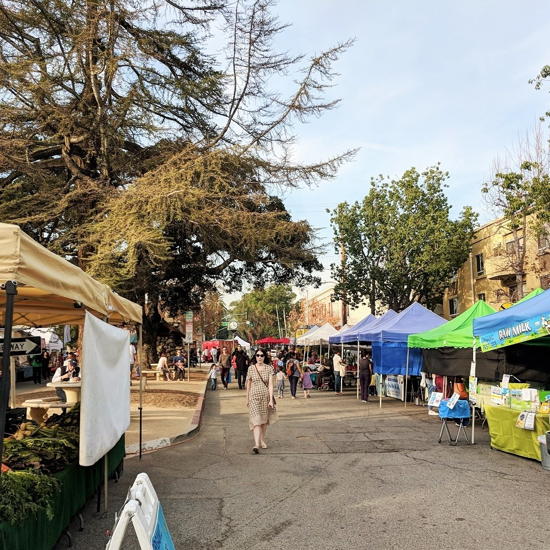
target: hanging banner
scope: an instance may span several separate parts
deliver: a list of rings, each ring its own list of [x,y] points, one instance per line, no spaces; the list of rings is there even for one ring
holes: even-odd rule
[[[385,380],[386,390],[386,396],[391,397],[404,401],[404,377],[400,375],[388,375]]]
[[[481,350],[485,352],[502,347],[511,345],[539,338],[550,334],[550,314],[546,315],[538,315],[527,319],[510,326],[501,328],[499,330],[479,335]]]

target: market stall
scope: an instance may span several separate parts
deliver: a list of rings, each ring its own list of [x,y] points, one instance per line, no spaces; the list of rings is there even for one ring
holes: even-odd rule
[[[89,477],[84,473],[81,481],[61,483],[61,494],[56,494],[52,507],[56,507],[60,498],[64,498],[61,519],[48,520],[46,527],[49,531],[47,540],[57,539],[74,513],[112,470],[119,467],[122,456],[118,453],[113,454],[115,448],[124,448],[123,437],[125,422],[129,422],[129,331],[116,328],[101,320],[116,324],[129,323],[141,323],[141,307],[121,297],[74,265],[49,251],[34,241],[15,225],[0,224],[0,283],[3,291],[0,295],[0,325],[4,326],[4,350],[11,350],[12,328],[14,324],[31,327],[61,324],[83,325],[84,345],[87,332],[92,338],[82,349],[82,392],[87,395],[74,411],[79,408],[76,443],[70,443],[72,451],[58,456],[64,460],[75,451],[80,464],[71,464],[77,478],[91,463],[102,475]],[[0,428],[3,435],[10,393],[15,391],[13,363],[8,352],[2,355],[2,377],[0,383]],[[109,404],[120,400],[121,395],[126,395],[125,418],[108,418],[109,426],[101,431],[101,440],[97,446],[98,429],[105,425],[105,420],[97,421],[98,399],[103,400],[104,411],[112,411]],[[17,444],[24,446],[28,438],[37,438],[62,429],[56,423],[52,428],[28,424]],[[12,531],[19,529],[7,523],[0,523],[0,540],[18,540]],[[37,534],[42,533],[44,519],[38,512],[33,519],[29,517],[25,524]],[[10,550],[22,548],[36,549],[50,547],[42,540],[32,544],[25,542],[9,543]],[[90,335],[94,321],[101,330],[109,332],[104,341],[97,339],[97,331]],[[15,444],[10,441],[10,465],[19,464]],[[2,473],[2,482],[8,482],[18,471]],[[93,391],[103,383],[109,383],[108,391],[104,387],[101,395]],[[118,345],[113,348],[109,344],[114,333],[118,339]],[[3,456],[4,439],[0,437],[0,456]],[[109,454],[116,463],[105,459]],[[114,404],[120,410],[121,402]],[[67,434],[70,428],[63,428]],[[96,456],[99,449],[102,456]]]
[[[397,377],[398,384],[403,380],[398,377],[404,377],[403,390],[400,397],[406,402],[407,379],[409,375],[419,376],[422,363],[422,356],[421,351],[415,348],[409,349],[407,343],[409,335],[420,330],[427,330],[443,324],[445,320],[418,303],[414,301],[412,304],[393,318],[360,335],[362,340],[372,341],[373,372],[382,376],[392,376],[389,380],[392,384],[396,380],[392,377]]]
[[[507,309],[496,313],[475,319],[473,325],[473,334],[478,340],[481,351],[485,353],[509,347],[511,351],[521,344],[524,354],[529,355],[545,350],[538,365],[530,365],[530,369],[523,369],[523,376],[518,387],[510,383],[510,375],[518,379],[517,370],[513,373],[507,367],[499,386],[490,386],[490,396],[484,398],[485,413],[488,420],[492,447],[507,452],[530,458],[541,459],[541,452],[537,437],[546,433],[549,428],[548,422],[550,410],[550,392],[543,389],[550,388],[550,381],[543,383],[531,380],[539,373],[538,379],[547,377],[550,369],[550,290],[546,290]],[[473,376],[477,375],[477,350],[474,346]],[[477,392],[483,394],[478,387]]]

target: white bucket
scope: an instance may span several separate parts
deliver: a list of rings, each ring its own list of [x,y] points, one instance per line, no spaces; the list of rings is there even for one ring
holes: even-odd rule
[[[541,435],[537,438],[540,444],[541,456],[541,464],[543,469],[550,471],[550,455],[548,451],[547,442],[547,435]]]

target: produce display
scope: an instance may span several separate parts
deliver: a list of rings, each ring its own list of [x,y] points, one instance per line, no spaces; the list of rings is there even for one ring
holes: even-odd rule
[[[7,521],[13,524],[18,522],[39,510],[45,510],[47,514],[51,513],[52,503],[59,488],[58,480],[48,475],[62,470],[68,465],[77,461],[79,444],[79,421],[80,411],[78,404],[64,415],[53,415],[42,424],[38,425],[31,421],[22,422],[17,431],[11,436],[4,439],[3,470],[9,470],[0,476],[0,522]]]
[[[16,524],[44,509],[49,519],[53,518],[53,503],[56,495],[60,490],[60,482],[55,478],[50,476],[22,471],[14,472],[4,472],[0,477],[0,521],[5,521],[11,524]]]

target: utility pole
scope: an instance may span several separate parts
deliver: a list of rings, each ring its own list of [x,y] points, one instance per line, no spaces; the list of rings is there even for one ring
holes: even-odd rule
[[[279,338],[281,338],[281,327],[280,323],[279,314],[278,306],[276,303],[276,313],[277,317],[278,331]]]
[[[347,302],[345,293],[343,293],[341,300],[341,326],[347,325]],[[346,253],[345,248],[343,243],[341,241],[340,246],[340,258],[342,270],[345,278],[345,275]]]
[[[288,337],[287,323],[286,320],[286,311],[283,307],[283,314],[284,332],[284,337]]]

